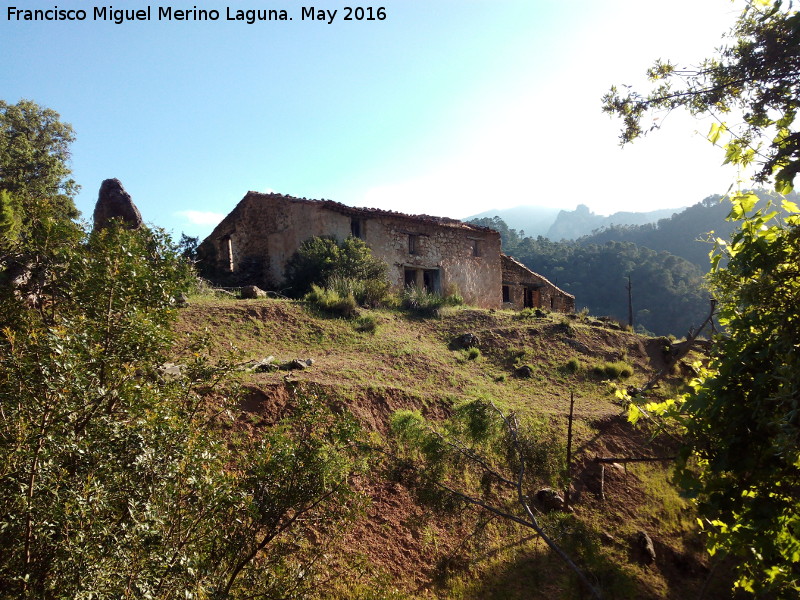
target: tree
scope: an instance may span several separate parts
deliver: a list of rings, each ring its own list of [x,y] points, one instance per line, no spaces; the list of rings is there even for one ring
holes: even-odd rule
[[[178,245],[178,249],[181,255],[187,260],[196,261],[197,257],[197,249],[200,242],[199,237],[193,236],[189,236],[182,232]]]
[[[21,208],[18,200],[10,193],[6,190],[0,190],[0,252],[4,249],[8,248],[18,240],[19,235],[22,223],[21,214]]]
[[[478,218],[472,218],[469,222],[476,225],[493,229],[500,233],[503,252],[508,254],[512,254],[516,246],[521,240],[522,235],[515,229],[509,227],[503,219],[497,215],[491,218],[486,217]]]
[[[218,384],[232,366],[210,362],[200,340],[176,340],[172,327],[176,314],[174,297],[189,286],[192,270],[163,231],[142,229],[132,231],[118,225],[93,232],[57,249],[59,259],[49,273],[53,292],[37,309],[20,300],[8,287],[0,290],[0,598],[183,598],[304,597],[324,579],[326,546],[309,543],[310,535],[333,540],[357,508],[348,480],[360,466],[356,422],[343,415],[334,415],[318,397],[299,389],[293,395],[292,410],[260,436],[236,435],[232,415],[239,401],[235,386]],[[172,374],[165,372],[164,365],[184,343],[185,364]]]
[[[79,188],[70,177],[71,172],[69,168],[70,145],[75,138],[71,126],[61,122],[58,113],[27,100],[22,100],[13,106],[0,100],[0,285],[9,285],[32,303],[40,303],[51,282],[50,275],[64,265],[58,265],[60,249],[72,246],[82,235],[74,220],[79,214],[72,199]]]
[[[50,218],[61,220],[75,219],[79,214],[72,200],[79,188],[72,178],[69,166],[71,144],[75,139],[72,127],[60,120],[60,115],[51,109],[44,108],[29,100],[21,100],[16,105],[0,101],[0,190],[5,190],[20,203],[21,219],[26,229],[32,227],[35,222]]]
[[[729,242],[717,238],[710,282],[718,302],[720,322],[728,331],[716,337],[711,360],[691,383],[691,392],[661,404],[645,404],[644,411],[674,417],[685,429],[685,440],[677,472],[686,492],[696,499],[707,535],[710,552],[723,551],[737,557],[738,587],[766,597],[795,598],[800,590],[800,366],[797,353],[800,326],[800,208],[785,199],[781,207],[789,216],[757,206],[758,196],[741,191],[733,196],[730,218],[740,223]],[[726,134],[725,161],[738,165],[759,164],[756,181],[773,181],[778,192],[788,193],[800,168],[800,134],[793,129],[800,96],[800,14],[779,0],[761,1],[748,2],[731,33],[733,43],[694,70],[677,70],[671,63],[658,63],[648,72],[652,80],[661,83],[646,97],[630,91],[622,97],[614,87],[604,99],[604,110],[624,118],[623,144],[643,134],[641,118],[650,111],[686,108],[694,114],[710,114],[717,119],[708,136],[715,145]],[[721,116],[739,109],[744,120],[736,126],[723,121]],[[633,417],[643,410],[632,405]]]
[[[628,242],[609,241],[603,245],[570,241],[554,242],[544,239],[525,238],[516,248],[516,258],[572,294],[594,314],[613,316],[622,322],[626,319],[628,305],[626,292],[627,276],[631,275],[636,285],[637,324],[658,335],[682,335],[706,313],[708,296],[700,269],[685,260],[664,252],[659,252]]]
[[[715,145],[724,139],[725,162],[745,166],[755,162],[759,167],[754,179],[758,182],[774,181],[776,191],[786,194],[793,189],[793,181],[800,168],[800,136],[796,124],[797,111],[800,106],[800,14],[781,0],[749,0],[729,35],[730,44],[722,48],[717,55],[692,68],[679,68],[669,62],[657,61],[647,73],[655,88],[643,95],[629,88],[622,92],[615,86],[603,97],[603,111],[623,119],[623,128],[619,139],[623,145],[657,128],[643,126],[642,121],[646,115],[684,108],[694,115],[710,115],[715,119],[708,136]],[[733,123],[726,119],[740,117],[742,122]]]
[[[777,213],[760,209],[748,215],[758,198],[754,195],[735,199],[731,218],[740,222],[740,228],[728,243],[719,239],[710,281],[719,307],[719,320],[728,333],[716,337],[711,360],[706,366],[698,365],[699,375],[691,383],[691,392],[666,402],[645,404],[644,411],[674,419],[684,428],[685,436],[676,474],[687,494],[695,498],[707,533],[709,551],[729,553],[738,559],[738,586],[754,593],[794,599],[800,590],[800,392],[800,359],[797,352],[800,327],[800,209],[787,201],[783,208],[794,213],[784,220]],[[631,406],[634,420],[642,409]]]

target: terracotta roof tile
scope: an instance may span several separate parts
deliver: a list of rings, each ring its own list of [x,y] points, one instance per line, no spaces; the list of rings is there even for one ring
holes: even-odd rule
[[[381,216],[440,225],[450,227],[479,231],[497,233],[494,229],[464,222],[456,219],[426,215],[414,215],[393,211],[374,208],[358,207],[353,207],[331,200],[323,199],[319,200],[294,197],[277,193],[265,193],[250,191],[245,195],[243,201],[249,198],[266,198],[275,197],[300,203],[314,204],[346,215],[366,217],[375,216]]]

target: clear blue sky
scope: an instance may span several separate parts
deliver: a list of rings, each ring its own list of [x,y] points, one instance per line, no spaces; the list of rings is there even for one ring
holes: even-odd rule
[[[250,190],[273,190],[302,197],[333,199],[348,204],[461,218],[484,210],[527,204],[572,208],[583,202],[599,213],[685,206],[726,190],[735,173],[720,166],[721,154],[703,139],[709,125],[673,114],[659,134],[621,150],[617,144],[618,125],[600,112],[600,98],[611,84],[636,83],[655,57],[693,62],[711,53],[740,6],[725,0],[676,0],[669,2],[614,0],[388,0],[370,5],[387,9],[385,21],[343,21],[344,7],[357,2],[223,2],[208,0],[177,4],[124,0],[104,5],[97,0],[4,0],[0,23],[0,97],[10,103],[26,97],[57,111],[76,131],[72,167],[81,189],[77,207],[90,219],[101,180],[119,177],[147,221],[178,233],[204,236]],[[85,22],[29,22],[8,20],[7,7],[84,9],[90,14]],[[152,21],[117,23],[91,20],[94,5],[121,9],[152,7]],[[158,22],[158,6],[220,10],[217,22]],[[226,9],[285,9],[293,21],[249,23],[226,21]],[[338,11],[333,24],[300,19],[303,5]]]

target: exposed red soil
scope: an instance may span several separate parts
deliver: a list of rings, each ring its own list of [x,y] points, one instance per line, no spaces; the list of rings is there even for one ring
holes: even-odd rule
[[[598,524],[612,535],[611,551],[621,561],[635,565],[638,559],[630,549],[634,533],[643,528],[652,537],[658,559],[649,567],[632,566],[643,573],[636,598],[682,598],[696,596],[709,570],[697,538],[655,529],[658,520],[642,512],[647,492],[633,471],[615,463],[604,468],[604,500],[600,492],[600,467],[594,457],[673,456],[677,443],[665,435],[654,439],[648,430],[632,428],[619,414],[620,409],[607,398],[585,403],[576,412],[591,433],[575,440],[571,497],[577,516]],[[400,483],[384,476],[355,480],[354,486],[369,498],[366,514],[345,537],[346,551],[364,555],[377,571],[388,574],[397,586],[417,595],[437,594],[436,583],[446,562],[450,570],[468,572],[471,564],[486,558],[468,553],[464,545],[480,518],[477,509],[453,516],[436,516],[418,503],[411,492]],[[334,409],[345,407],[367,430],[384,437],[388,432],[388,418],[399,409],[420,410],[425,417],[438,420],[448,417],[451,405],[440,398],[424,399],[410,391],[386,384],[395,368],[426,370],[426,359],[413,355],[396,359],[397,365],[379,362],[367,366],[381,385],[348,382],[343,386],[348,357],[330,351],[317,353],[315,366],[308,371],[249,375],[236,427],[254,430],[280,420],[292,407],[292,388],[299,380],[319,393]],[[513,322],[499,320],[489,311],[461,310],[443,322],[413,321],[407,326],[442,341],[443,353],[450,339],[467,331],[477,334],[486,359],[501,362],[508,351],[517,348],[535,348],[581,359],[611,361],[626,359],[640,372],[654,373],[665,367],[664,339],[647,340],[635,334],[599,327],[575,327],[545,319]],[[200,322],[225,327],[228,322],[255,319],[254,332],[268,343],[271,332],[298,330],[325,335],[324,326],[309,321],[296,307],[279,301],[201,306],[178,327],[183,334],[197,330]],[[558,419],[567,413],[569,395],[565,386],[551,386],[550,393],[558,404]],[[544,584],[533,597],[552,597],[559,592]],[[519,532],[507,540],[512,545],[520,543],[529,532]],[[519,590],[519,597],[529,597],[532,590]]]

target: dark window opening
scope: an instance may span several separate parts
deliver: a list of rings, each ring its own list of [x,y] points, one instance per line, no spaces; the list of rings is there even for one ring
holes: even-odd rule
[[[418,235],[409,234],[408,239],[408,244],[409,254],[414,255],[418,254]]]
[[[503,285],[502,288],[502,300],[505,304],[506,303],[510,302],[510,287],[507,285]]]
[[[472,255],[475,257],[479,257],[481,256],[480,247],[480,241],[478,240],[472,240]]]
[[[426,269],[404,268],[404,284],[406,287],[411,286],[418,286],[430,293],[441,294],[441,275],[439,269]]]
[[[540,308],[541,306],[540,301],[541,303],[540,293],[538,289],[530,288],[524,288],[524,308]]]
[[[439,283],[439,270],[423,270],[423,286],[426,291],[430,293],[438,293],[440,288]]]
[[[351,218],[351,236],[364,240],[363,224],[362,220],[357,218]]]
[[[224,236],[221,240],[223,247],[223,254],[225,263],[225,267],[227,271],[232,272],[234,271],[234,267],[233,248],[232,241],[230,236]]]
[[[406,268],[404,272],[404,285],[407,287],[416,285],[416,269],[410,269]]]

